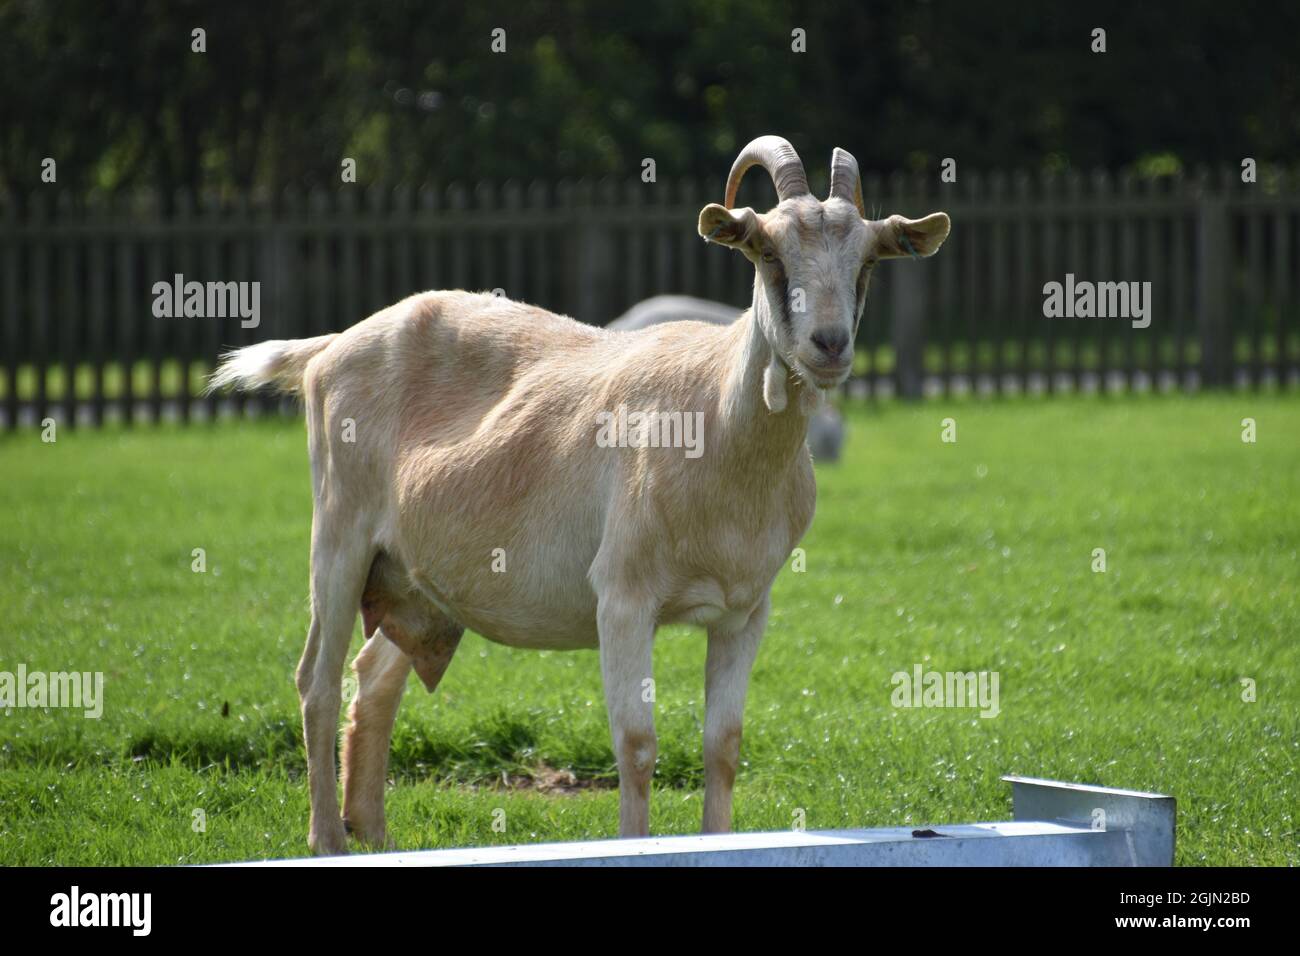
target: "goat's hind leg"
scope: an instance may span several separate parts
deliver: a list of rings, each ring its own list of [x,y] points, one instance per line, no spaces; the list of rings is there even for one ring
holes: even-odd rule
[[[359,689],[350,709],[350,722],[345,734],[343,752],[344,823],[347,829],[366,845],[382,847],[387,845],[384,799],[392,729],[412,664],[430,692],[436,688],[459,643],[463,629],[417,595],[407,590],[403,574],[385,554],[376,557],[362,600],[363,627],[369,639],[353,663]]]
[[[349,709],[349,723],[345,732],[342,755],[343,817],[345,829],[365,845],[380,848],[387,846],[384,793],[392,728],[411,667],[411,661],[397,645],[378,632],[366,642],[353,664],[359,687]]]
[[[342,678],[357,612],[372,554],[365,537],[352,528],[340,529],[318,512],[313,521],[311,572],[312,619],[304,651],[297,670],[297,684],[301,701],[311,806],[308,844],[316,855],[346,854],[346,835],[339,811],[335,752],[338,732]]]

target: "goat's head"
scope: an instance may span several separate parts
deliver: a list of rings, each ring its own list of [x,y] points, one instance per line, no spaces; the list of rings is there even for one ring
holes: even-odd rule
[[[750,142],[737,157],[727,181],[724,206],[712,202],[700,212],[698,230],[704,239],[739,249],[756,267],[754,312],[774,357],[813,387],[827,389],[842,383],[851,370],[857,325],[864,308],[868,282],[875,264],[883,258],[933,255],[950,232],[949,217],[940,211],[914,221],[895,214],[883,220],[866,220],[857,161],[839,147],[832,155],[830,196],[823,202],[811,196],[802,162],[789,142],[778,136],[764,136]],[[766,169],[776,186],[779,204],[765,215],[748,208],[732,209],[743,173],[756,164]],[[779,407],[769,394],[768,405],[778,412],[784,405],[783,385]]]

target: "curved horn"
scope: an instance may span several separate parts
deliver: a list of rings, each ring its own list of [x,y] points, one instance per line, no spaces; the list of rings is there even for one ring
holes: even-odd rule
[[[753,139],[739,154],[732,167],[727,181],[725,193],[725,208],[731,209],[741,180],[745,172],[754,165],[761,165],[770,175],[776,188],[779,201],[809,193],[808,183],[802,162],[789,142],[780,136],[768,135]]]
[[[836,146],[833,152],[831,168],[830,189],[829,198],[839,198],[854,204],[861,216],[865,219],[865,213],[859,168],[856,159],[848,152]]]

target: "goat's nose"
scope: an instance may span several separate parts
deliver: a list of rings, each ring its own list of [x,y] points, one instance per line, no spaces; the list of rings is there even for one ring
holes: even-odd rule
[[[844,329],[835,328],[833,329],[819,329],[813,332],[811,340],[829,361],[837,361],[849,346],[849,335]]]

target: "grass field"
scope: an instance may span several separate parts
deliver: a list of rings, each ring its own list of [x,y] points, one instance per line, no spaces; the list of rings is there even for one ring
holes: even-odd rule
[[[809,829],[1009,819],[1009,789],[997,778],[1009,772],[1173,793],[1179,800],[1179,864],[1300,864],[1300,495],[1300,401],[1264,396],[934,402],[852,410],[845,461],[819,470],[819,503],[803,572],[783,571],[750,692],[734,825],[747,830],[788,828],[801,812]],[[304,854],[308,806],[292,672],[305,635],[309,488],[302,423],[279,420],[205,427],[63,432],[49,445],[33,430],[0,437],[0,671],[103,671],[105,704],[101,720],[54,708],[0,710],[0,864],[175,864]],[[437,694],[428,696],[413,677],[395,734],[388,822],[400,849],[606,837],[616,834],[617,798],[595,653],[513,651],[468,635]],[[700,823],[703,638],[695,630],[661,630],[656,659],[660,754],[651,822],[654,833],[694,833]],[[919,664],[927,670],[999,672],[1000,715],[984,720],[971,709],[895,709],[890,676]],[[957,420],[957,443],[940,442],[940,419]],[[1242,418],[1257,419],[1258,443],[1241,442]],[[191,571],[193,548],[206,549],[206,573]],[[1092,572],[1094,548],[1106,549],[1106,573]],[[1242,678],[1255,680],[1257,700],[1244,702]]]

